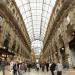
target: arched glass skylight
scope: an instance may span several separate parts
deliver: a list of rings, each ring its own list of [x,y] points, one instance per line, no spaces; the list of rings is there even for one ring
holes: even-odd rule
[[[32,48],[33,50],[34,48],[34,52],[38,54],[40,54],[41,50],[43,47],[43,42],[39,40],[34,40],[36,41],[33,41],[31,46]]]
[[[18,6],[21,13],[26,26],[28,33],[30,37],[31,42],[38,40],[42,40],[40,41],[43,42],[45,35],[48,24],[50,17],[50,16],[52,12],[53,6],[54,8],[55,2],[57,0],[15,0],[17,5]],[[37,45],[39,44],[37,43],[36,43]]]

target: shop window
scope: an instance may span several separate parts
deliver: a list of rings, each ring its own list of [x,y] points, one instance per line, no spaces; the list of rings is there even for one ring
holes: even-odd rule
[[[9,42],[10,41],[6,38],[4,41],[3,47],[5,47],[8,51]]]
[[[12,47],[12,51],[15,51],[16,45],[16,39],[13,43]]]
[[[2,26],[0,26],[0,34],[2,31]]]
[[[7,33],[5,41],[4,39],[3,47],[6,47],[7,50],[9,46],[10,37],[10,34],[8,33]]]
[[[19,53],[20,45],[18,45],[17,52],[18,53]]]

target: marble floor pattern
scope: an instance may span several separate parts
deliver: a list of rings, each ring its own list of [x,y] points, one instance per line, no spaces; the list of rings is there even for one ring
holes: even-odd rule
[[[46,72],[39,71],[31,70],[31,72],[26,72],[25,75],[51,75],[50,71],[48,72],[44,71]]]
[[[51,75],[51,74],[50,70],[48,73],[46,70],[43,72],[41,70],[39,71],[35,71],[35,69],[32,69],[31,72],[28,72],[28,71],[23,74],[26,75]],[[63,74],[61,75],[75,75],[75,70],[63,70]],[[6,68],[5,75],[11,75],[10,71],[7,69]],[[0,71],[0,75],[4,75],[1,73]],[[56,73],[55,75],[57,75]]]
[[[26,72],[25,75],[51,75],[51,72],[49,71],[50,72],[44,71],[45,72],[39,71],[31,70],[31,72]],[[65,71],[63,71],[63,75],[71,75],[69,72]],[[56,72],[55,75],[57,75]]]

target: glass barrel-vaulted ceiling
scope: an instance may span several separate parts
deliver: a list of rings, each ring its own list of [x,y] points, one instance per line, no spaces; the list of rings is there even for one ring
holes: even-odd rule
[[[52,10],[54,6],[56,0],[15,0],[17,5],[18,6],[21,13],[26,26],[30,39],[32,43],[32,47],[36,50],[39,49],[40,51],[42,47],[40,46],[44,43],[43,42],[45,35],[48,24]],[[35,42],[38,41],[39,43]],[[40,43],[41,41],[43,43]],[[36,47],[35,45],[36,43]]]

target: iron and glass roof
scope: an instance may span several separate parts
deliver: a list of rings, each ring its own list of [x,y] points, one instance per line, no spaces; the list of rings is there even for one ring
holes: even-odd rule
[[[37,47],[34,48],[37,48],[38,48],[38,47],[38,43],[36,41],[39,41],[39,45],[41,40],[41,42],[43,42],[45,35],[48,24],[50,17],[50,16],[52,12],[53,6],[54,8],[55,2],[57,0],[15,0],[17,5],[18,6],[21,13],[26,26],[30,39],[32,43],[33,44],[33,43],[36,44],[33,42],[36,42],[37,46]],[[41,49],[41,45],[40,44],[40,49]],[[32,44],[33,47],[36,45],[33,46]]]

